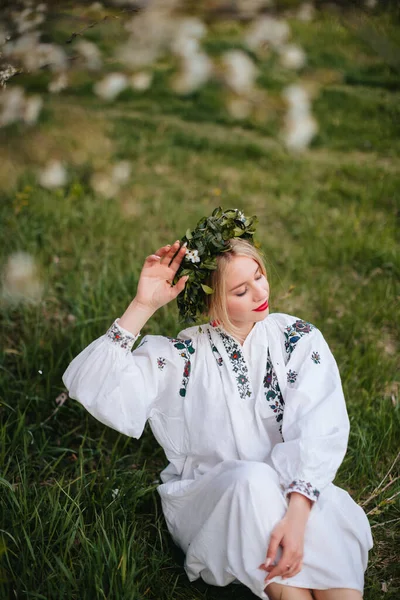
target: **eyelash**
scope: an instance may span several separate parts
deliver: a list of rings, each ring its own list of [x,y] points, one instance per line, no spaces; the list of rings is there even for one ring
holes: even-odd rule
[[[247,288],[243,293],[239,294],[236,294],[236,296],[240,297],[244,296],[247,291]],[[260,280],[262,278],[262,274],[260,274],[259,277],[255,278],[256,281]]]

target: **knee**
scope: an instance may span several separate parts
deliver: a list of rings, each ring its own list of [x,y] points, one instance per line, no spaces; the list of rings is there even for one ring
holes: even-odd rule
[[[264,463],[251,461],[241,461],[236,464],[233,475],[233,479],[236,486],[243,487],[256,491],[261,491],[264,496],[266,493],[280,496],[283,500],[283,496],[279,484],[279,479],[277,473],[268,465]]]

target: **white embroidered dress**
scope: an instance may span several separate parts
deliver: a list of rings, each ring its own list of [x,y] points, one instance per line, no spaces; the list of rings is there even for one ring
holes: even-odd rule
[[[372,541],[369,523],[363,511],[346,492],[331,483],[346,452],[349,424],[337,365],[321,333],[310,324],[289,315],[274,313],[255,325],[242,346],[223,330],[210,324],[192,327],[181,332],[177,339],[148,335],[132,353],[136,337],[120,327],[117,319],[105,335],[94,341],[73,360],[62,378],[71,397],[82,403],[91,414],[103,423],[129,436],[139,438],[148,419],[155,437],[165,451],[170,465],[160,474],[163,484],[158,487],[168,528],[173,538],[186,554],[185,567],[190,581],[201,577],[210,584],[223,586],[238,579],[260,598],[267,598],[264,588],[265,572],[258,568],[265,558],[272,529],[286,512],[288,492],[297,491],[314,501],[306,529],[303,567],[300,573],[286,580],[277,577],[272,580],[285,585],[316,589],[345,587],[363,591],[363,578]]]

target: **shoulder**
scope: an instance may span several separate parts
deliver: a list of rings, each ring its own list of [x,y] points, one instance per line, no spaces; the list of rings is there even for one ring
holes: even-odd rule
[[[299,317],[283,313],[272,313],[263,321],[267,326],[271,325],[275,328],[280,330],[284,336],[296,333],[301,336],[307,335],[318,330],[316,326],[309,322]]]
[[[278,338],[288,359],[299,344],[301,346],[307,345],[307,340],[311,342],[316,337],[322,336],[319,329],[311,323],[303,319],[293,315],[289,315],[285,313],[271,313],[264,321],[266,327],[276,339]]]

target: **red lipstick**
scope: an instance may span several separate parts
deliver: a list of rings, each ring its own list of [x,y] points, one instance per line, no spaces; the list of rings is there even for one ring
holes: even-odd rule
[[[253,311],[257,312],[261,312],[267,309],[269,305],[268,300],[266,301],[256,309],[253,309]]]

